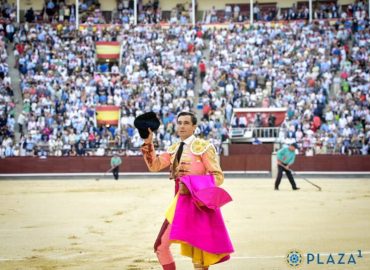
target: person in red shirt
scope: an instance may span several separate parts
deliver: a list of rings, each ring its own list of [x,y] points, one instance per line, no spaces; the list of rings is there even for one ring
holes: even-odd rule
[[[17,43],[15,46],[15,47],[20,55],[22,55],[24,53],[25,45],[22,43]]]
[[[206,75],[206,66],[203,60],[201,60],[199,64],[199,68],[201,81],[203,84],[204,79]]]
[[[193,53],[195,48],[194,44],[190,43],[188,45],[188,53]]]
[[[209,118],[209,114],[211,110],[211,106],[207,103],[203,105],[203,116],[208,122]]]

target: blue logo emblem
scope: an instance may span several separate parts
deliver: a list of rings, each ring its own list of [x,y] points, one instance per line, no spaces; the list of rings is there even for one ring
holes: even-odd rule
[[[290,265],[292,267],[298,267],[302,262],[302,256],[300,252],[296,250],[293,250],[288,253],[286,260],[289,266]]]

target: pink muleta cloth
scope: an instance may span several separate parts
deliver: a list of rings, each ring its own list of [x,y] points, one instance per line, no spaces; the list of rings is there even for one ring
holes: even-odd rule
[[[186,176],[180,177],[180,181],[186,185],[190,192],[193,199],[196,202],[209,208],[214,210],[221,207],[227,203],[232,201],[231,196],[223,189],[219,187],[215,186],[213,175],[207,175],[203,176],[195,175],[190,175]]]
[[[221,207],[232,200],[231,196],[223,189],[216,186],[213,175],[188,175],[180,178],[179,180],[186,185],[191,195],[179,195],[176,204],[176,209],[171,224],[170,241],[181,243],[181,253],[186,256],[192,257],[194,262],[201,260],[204,266],[207,266],[225,261],[230,258],[230,253],[235,252],[232,244],[219,207]]]

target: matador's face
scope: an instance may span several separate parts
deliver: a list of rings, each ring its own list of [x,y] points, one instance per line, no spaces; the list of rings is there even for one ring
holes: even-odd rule
[[[191,120],[191,116],[189,115],[182,115],[184,116],[180,116],[177,120],[177,124],[176,128],[178,136],[179,136],[182,141],[194,134],[196,127],[196,125],[193,125],[192,121]]]

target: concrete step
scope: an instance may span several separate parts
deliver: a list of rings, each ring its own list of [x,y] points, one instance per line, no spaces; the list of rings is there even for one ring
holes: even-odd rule
[[[16,105],[15,110],[15,117],[16,123],[20,113],[22,112],[23,106],[23,97],[20,88],[20,74],[17,68],[15,67],[16,61],[14,54],[14,43],[8,43],[7,46],[7,50],[8,56],[7,61],[9,69],[9,75],[11,79],[11,83],[13,91],[14,97],[14,101]],[[15,144],[18,144],[20,139],[21,135],[18,128],[18,124],[15,127]]]

